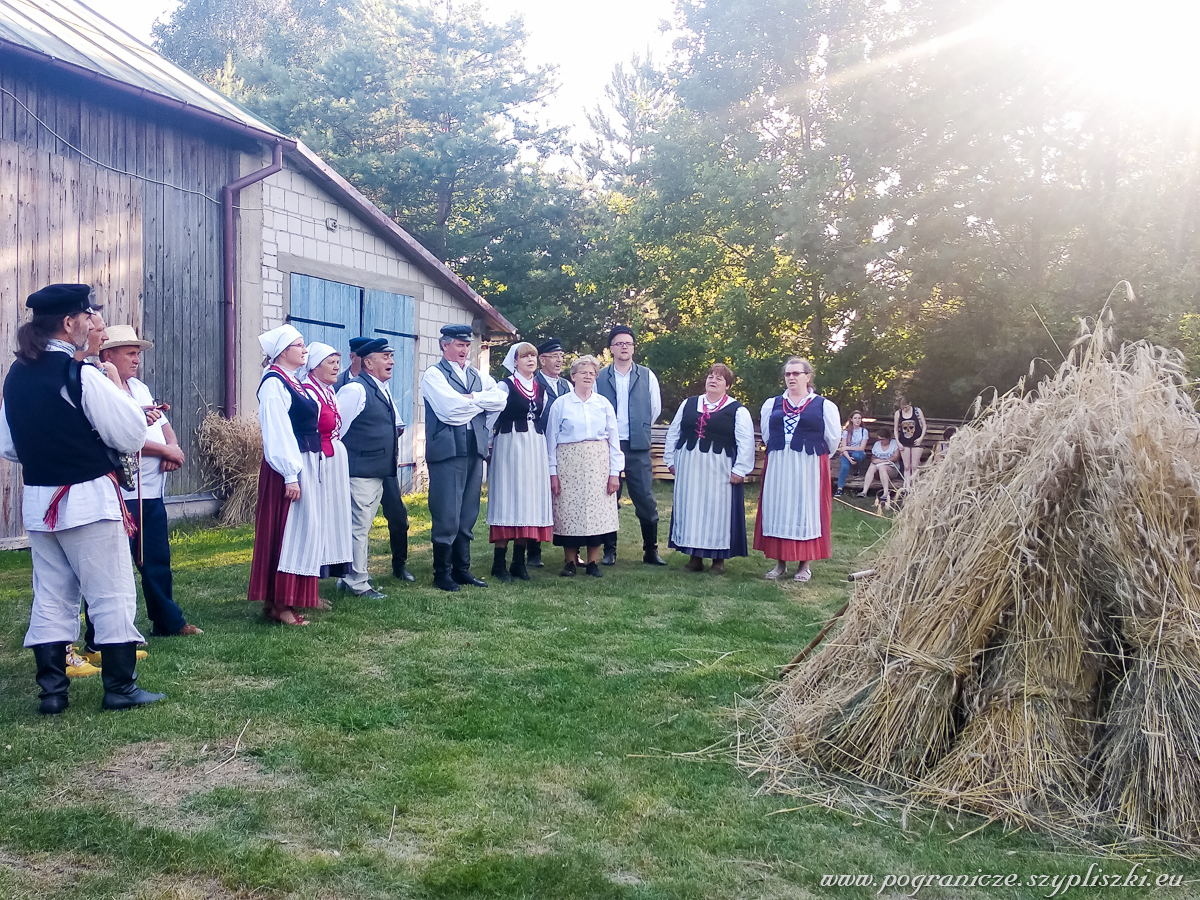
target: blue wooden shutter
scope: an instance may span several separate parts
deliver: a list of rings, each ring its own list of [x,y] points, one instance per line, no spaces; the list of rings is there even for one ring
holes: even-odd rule
[[[349,338],[357,336],[360,320],[361,287],[293,273],[290,277],[291,284],[290,309],[288,320],[303,336],[306,342],[321,341],[335,348],[342,356],[342,367],[348,365]]]
[[[364,293],[363,318],[363,335],[370,337],[386,337],[394,351],[395,365],[391,382],[391,388],[395,402],[407,426],[400,448],[401,466],[407,468],[402,474],[406,483],[411,480],[411,468],[414,464],[413,435],[415,419],[414,402],[414,387],[416,358],[415,299],[410,296],[368,289]]]

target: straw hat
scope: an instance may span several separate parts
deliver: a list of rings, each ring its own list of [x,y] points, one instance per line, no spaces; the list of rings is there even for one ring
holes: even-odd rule
[[[99,349],[101,351],[124,346],[136,346],[143,350],[153,348],[152,342],[139,339],[135,330],[132,326],[124,325],[108,325],[107,330],[107,339],[101,345]]]

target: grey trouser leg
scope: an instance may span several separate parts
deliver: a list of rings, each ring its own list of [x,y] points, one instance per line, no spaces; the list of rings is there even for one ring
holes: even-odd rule
[[[25,647],[56,642],[71,642],[79,638],[81,594],[87,597],[98,644],[140,643],[145,640],[135,626],[136,588],[128,540],[121,521],[105,520],[55,532],[29,532],[33,564],[33,587],[34,597],[29,626],[24,642]]]
[[[351,501],[351,521],[353,545],[353,558],[350,571],[341,581],[355,593],[362,593],[370,588],[370,579],[368,570],[369,550],[369,534],[383,491],[383,480],[378,478],[367,478],[351,477],[350,481]]]
[[[473,455],[469,457],[458,457],[428,464],[429,474],[429,489],[428,500],[432,522],[431,537],[433,543],[452,545],[456,543],[469,545],[479,513],[483,471],[483,463],[480,457]]]

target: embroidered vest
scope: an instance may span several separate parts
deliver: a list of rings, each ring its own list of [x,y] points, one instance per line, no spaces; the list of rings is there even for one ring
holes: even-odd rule
[[[738,401],[730,399],[722,408],[710,416],[704,426],[702,435],[699,430],[701,416],[696,397],[687,400],[676,449],[693,449],[699,444],[701,452],[723,453],[732,459],[736,459],[737,448],[736,444],[735,423],[737,411],[742,406]]]
[[[535,379],[536,398],[532,401],[526,399],[512,376],[503,380],[510,387],[506,407],[502,410],[493,426],[493,434],[509,433],[515,430],[519,432],[528,432],[531,421],[538,434],[544,434],[545,430],[544,412],[547,406],[545,389]]]
[[[279,380],[288,391],[291,399],[288,415],[301,452],[320,453],[322,448],[318,424],[319,404],[305,393],[298,391],[290,381],[278,373],[268,370],[259,385],[272,378]]]
[[[767,452],[785,449],[785,444],[795,451],[819,455],[828,455],[830,451],[824,436],[824,399],[818,395],[813,395],[800,414],[790,440],[786,440],[785,418],[783,405],[784,394],[775,398],[769,421],[769,434],[767,442]]]

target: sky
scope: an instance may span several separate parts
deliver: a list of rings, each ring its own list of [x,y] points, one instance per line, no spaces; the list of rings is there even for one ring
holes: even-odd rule
[[[632,54],[652,53],[656,61],[666,61],[670,52],[671,36],[660,33],[659,22],[672,16],[673,0],[609,0],[601,7],[591,4],[569,3],[558,0],[481,0],[487,16],[494,21],[503,21],[515,15],[523,15],[528,37],[526,55],[529,65],[552,64],[558,66],[559,92],[544,111],[549,125],[571,125],[573,138],[580,141],[588,135],[584,110],[592,110],[601,99],[616,64],[629,61]],[[150,43],[150,30],[156,18],[169,16],[177,0],[84,0],[89,6],[142,41]]]

